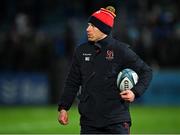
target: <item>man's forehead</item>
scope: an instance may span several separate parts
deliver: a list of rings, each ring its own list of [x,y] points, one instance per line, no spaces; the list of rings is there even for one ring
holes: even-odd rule
[[[99,30],[98,27],[96,27],[93,23],[89,22],[88,25],[89,26],[93,26],[94,28]]]

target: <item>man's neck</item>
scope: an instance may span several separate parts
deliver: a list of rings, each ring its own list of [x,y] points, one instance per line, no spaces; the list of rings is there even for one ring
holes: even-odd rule
[[[96,41],[95,42],[95,43],[107,37],[107,35],[104,35]]]

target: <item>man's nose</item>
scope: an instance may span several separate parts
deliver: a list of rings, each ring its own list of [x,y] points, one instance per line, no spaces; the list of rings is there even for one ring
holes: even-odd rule
[[[87,32],[90,31],[91,27],[92,26],[88,26],[86,30]]]

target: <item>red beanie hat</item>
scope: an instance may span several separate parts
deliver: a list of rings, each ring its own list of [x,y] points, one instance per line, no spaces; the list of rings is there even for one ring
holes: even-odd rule
[[[107,7],[105,8],[107,9],[102,8],[98,11],[97,11],[90,16],[89,21],[91,23],[101,31],[106,34],[107,34],[108,36],[111,31],[114,24],[114,18],[116,17],[115,12],[115,11],[114,7],[110,6],[109,6]]]

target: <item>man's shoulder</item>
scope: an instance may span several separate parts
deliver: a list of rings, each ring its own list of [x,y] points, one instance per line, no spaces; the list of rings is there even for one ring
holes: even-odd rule
[[[84,43],[80,43],[77,47],[78,48],[82,48],[87,47],[88,43],[89,42],[82,42]]]
[[[130,48],[131,46],[129,44],[122,42],[120,42],[120,44],[123,48],[124,47]]]
[[[124,42],[120,41],[116,39],[115,40],[116,44],[120,47],[125,47],[129,48],[130,46],[130,45]]]
[[[75,48],[79,50],[80,50],[89,48],[90,44],[89,42],[85,42],[80,44]]]
[[[114,44],[112,44],[116,47],[115,48],[119,49],[117,48],[122,49],[128,48],[132,47],[128,44],[120,41],[116,39],[114,39]]]
[[[83,42],[85,43],[82,43],[77,46],[76,45],[75,51],[77,52],[81,52],[85,50],[89,50],[88,49],[90,46],[88,42]]]

